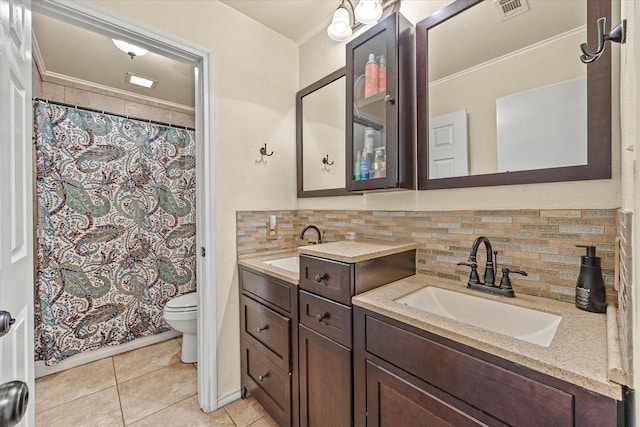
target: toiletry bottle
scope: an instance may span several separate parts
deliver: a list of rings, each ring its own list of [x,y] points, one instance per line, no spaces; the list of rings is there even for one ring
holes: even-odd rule
[[[382,164],[382,153],[380,149],[376,149],[375,151],[374,170],[374,176],[375,178],[379,178],[384,177],[381,172]]]
[[[386,60],[384,55],[383,55],[379,57],[378,76],[378,93],[382,93],[386,92],[386,71],[387,73],[386,64]]]
[[[581,256],[581,266],[576,286],[576,295],[575,304],[577,308],[587,311],[598,313],[604,313],[606,310],[606,295],[601,268],[601,258],[596,256],[596,246],[575,245],[578,247],[582,247],[586,248],[586,256]]]
[[[369,97],[378,93],[378,67],[375,56],[372,52],[369,56],[369,60],[365,66],[365,98]]]
[[[360,163],[360,171],[361,179],[369,179],[370,175],[370,162],[368,158],[366,150],[363,149],[362,157]]]
[[[354,167],[353,165],[354,173],[354,180],[357,181],[361,179],[361,173],[360,171],[361,167],[360,162],[361,164],[361,156],[360,152],[357,152],[356,160],[354,162]]]
[[[372,127],[365,127],[364,147],[367,153],[370,155],[374,153],[375,131],[376,130]]]

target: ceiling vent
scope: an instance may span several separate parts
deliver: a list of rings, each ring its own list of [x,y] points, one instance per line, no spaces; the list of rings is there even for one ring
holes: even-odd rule
[[[500,17],[501,21],[505,21],[523,13],[528,11],[530,9],[527,0],[494,0],[493,3],[497,10]]]

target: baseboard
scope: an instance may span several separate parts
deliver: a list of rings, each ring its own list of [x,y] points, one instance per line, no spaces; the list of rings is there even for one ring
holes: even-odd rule
[[[218,401],[218,408],[220,408],[240,398],[241,398],[241,389],[238,389],[238,390],[227,393],[219,397],[218,398],[217,403]]]
[[[35,361],[35,377],[37,378],[52,374],[76,367],[102,359],[164,341],[180,336],[180,332],[173,330],[166,332],[137,339],[124,344],[113,346],[104,347],[100,349],[77,354],[62,361],[52,366],[46,366],[44,361]]]

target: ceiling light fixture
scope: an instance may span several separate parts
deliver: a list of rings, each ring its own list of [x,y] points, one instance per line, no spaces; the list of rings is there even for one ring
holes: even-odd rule
[[[354,9],[352,0],[343,0],[333,15],[331,23],[327,29],[327,34],[332,40],[339,41],[346,41],[351,37],[353,30],[362,25],[368,25],[378,22],[385,12],[387,16],[391,13],[398,11],[400,7],[400,0],[360,0]],[[351,10],[347,9],[347,3]],[[392,5],[394,7],[387,10]]]
[[[355,19],[361,23],[366,25],[376,23],[381,17],[383,12],[383,8],[379,0],[360,0],[355,9]]]
[[[154,80],[135,75],[131,73],[127,72],[126,75],[125,82],[150,89],[153,89],[156,85],[158,81]]]
[[[113,43],[117,46],[117,48],[130,56],[132,60],[137,56],[142,56],[148,53],[148,50],[137,46],[122,40],[112,39]]]

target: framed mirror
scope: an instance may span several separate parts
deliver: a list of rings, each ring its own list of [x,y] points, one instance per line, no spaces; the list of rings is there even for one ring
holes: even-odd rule
[[[611,46],[607,45],[605,52],[597,61],[587,65],[580,61],[580,44],[586,41],[593,50],[597,44],[596,19],[604,17],[611,26],[611,2],[607,0],[529,0],[525,2],[499,2],[475,0],[457,0],[416,25],[418,173],[418,189],[435,189],[601,179],[611,178]],[[517,10],[501,10],[502,3],[518,4]]]
[[[299,198],[306,197],[317,197],[345,195],[353,194],[346,191],[346,153],[345,142],[346,116],[345,112],[346,102],[346,87],[345,66],[309,86],[299,91],[296,96],[296,129],[297,151],[297,194]]]

